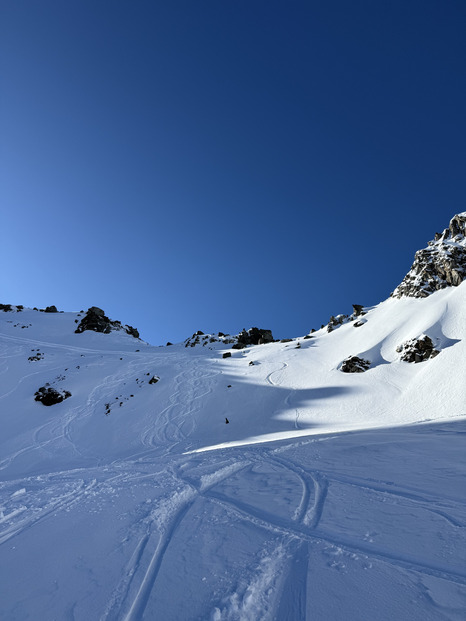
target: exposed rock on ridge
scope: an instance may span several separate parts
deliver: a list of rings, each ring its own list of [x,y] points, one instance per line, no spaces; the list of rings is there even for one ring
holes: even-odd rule
[[[436,233],[434,241],[428,242],[428,247],[416,252],[414,262],[410,270],[398,287],[392,292],[391,297],[426,297],[438,290],[451,286],[459,286],[466,278],[466,211],[453,217],[448,228],[444,230],[442,234]]]
[[[237,335],[231,335],[220,332],[216,335],[209,334],[205,334],[200,330],[184,341],[185,347],[194,347],[198,345],[206,346],[214,343],[218,343],[226,345],[231,345],[233,349],[242,349],[251,345],[257,345],[274,342],[273,336],[271,330],[259,329],[254,327],[247,330],[243,329],[243,331]]]
[[[123,330],[128,334],[135,338],[139,338],[139,334],[137,330],[131,326],[124,326],[118,321],[113,321],[108,318],[103,310],[97,307],[90,307],[74,332],[81,333],[88,330],[106,334],[110,333],[113,330]]]

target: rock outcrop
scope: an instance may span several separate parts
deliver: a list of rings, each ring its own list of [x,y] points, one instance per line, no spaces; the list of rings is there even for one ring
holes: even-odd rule
[[[253,327],[248,330],[244,330],[237,336],[238,343],[243,344],[246,346],[253,345],[258,345],[273,342],[272,330],[259,329],[255,327]]]
[[[71,392],[64,390],[56,390],[55,388],[46,385],[41,387],[36,391],[35,396],[35,400],[40,402],[46,406],[50,406],[61,402],[70,397],[71,397]]]
[[[355,356],[351,356],[342,361],[341,371],[345,373],[361,373],[367,371],[370,367],[371,362],[362,358]]]
[[[238,335],[231,335],[220,332],[217,334],[205,334],[200,331],[196,332],[189,338],[184,341],[185,347],[194,347],[198,345],[207,346],[217,343],[219,344],[230,345],[232,349],[242,349],[252,345],[257,345],[274,342],[273,336],[271,330],[259,329],[255,327],[246,330],[243,329]]]
[[[427,335],[423,335],[418,338],[407,341],[396,348],[396,351],[401,354],[400,359],[405,362],[416,363],[422,362],[438,355],[440,352],[434,348],[434,345],[431,338]]]
[[[454,216],[449,225],[441,234],[436,233],[434,241],[428,242],[428,247],[416,252],[414,262],[410,270],[398,287],[392,292],[391,297],[414,297],[418,298],[426,297],[438,290],[451,286],[459,286],[466,278],[466,211]]]
[[[103,310],[97,307],[90,307],[87,312],[80,322],[75,331],[78,334],[88,330],[106,334],[110,333],[113,330],[123,330],[128,334],[135,338],[139,338],[139,332],[131,326],[127,325],[123,326],[120,321],[113,321],[108,318]]]

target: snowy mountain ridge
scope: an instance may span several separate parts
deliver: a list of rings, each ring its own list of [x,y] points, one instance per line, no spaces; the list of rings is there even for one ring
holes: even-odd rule
[[[416,252],[414,263],[402,282],[392,293],[392,297],[425,297],[438,290],[451,286],[457,286],[466,279],[466,211],[453,216],[448,227],[441,234],[437,233],[433,241],[428,242],[428,247]]]
[[[136,337],[132,327],[120,327],[94,306],[86,313],[43,312],[3,304],[0,323],[0,619],[73,619],[77,621],[263,621],[323,621],[462,620],[466,604],[466,501],[464,497],[466,396],[466,284],[463,280],[422,295],[394,296],[369,309],[354,304],[354,315],[333,317],[327,326],[302,337],[274,341],[270,331],[253,328],[236,336],[195,334],[182,343],[156,348]],[[462,257],[464,214],[458,214],[429,257],[435,262]]]

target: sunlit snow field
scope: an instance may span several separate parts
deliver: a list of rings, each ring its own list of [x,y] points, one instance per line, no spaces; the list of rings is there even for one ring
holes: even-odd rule
[[[321,329],[310,338],[230,350],[225,345],[153,347],[121,332],[74,334],[76,313],[0,312],[0,618],[7,620],[268,620],[288,621],[323,620],[464,619],[466,611],[466,422],[465,323],[466,282],[422,299],[390,299],[368,311],[358,329],[349,322],[329,333]],[[427,333],[441,353],[435,358],[415,365],[399,361],[398,344]],[[47,382],[71,392],[71,398],[48,408],[33,400],[35,391]],[[351,354],[372,360],[371,369],[359,375],[340,372],[341,361]],[[40,360],[27,360],[40,352]]]

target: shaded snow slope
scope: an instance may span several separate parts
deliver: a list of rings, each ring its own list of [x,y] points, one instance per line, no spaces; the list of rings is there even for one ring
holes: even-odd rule
[[[271,343],[235,350],[220,341],[201,347],[152,347],[122,332],[75,334],[77,313],[0,312],[0,619],[140,620],[260,620],[462,619],[466,605],[466,501],[464,492],[466,419],[465,335],[466,282],[423,298],[392,298],[367,311],[357,324],[347,323],[284,343]],[[417,364],[400,361],[399,345],[427,334],[440,354]],[[47,385],[72,396],[49,408],[34,400],[34,392]],[[354,355],[371,362],[364,373],[342,373],[342,361]]]

